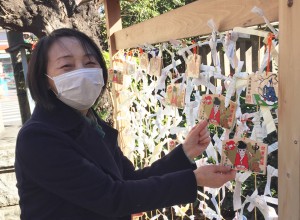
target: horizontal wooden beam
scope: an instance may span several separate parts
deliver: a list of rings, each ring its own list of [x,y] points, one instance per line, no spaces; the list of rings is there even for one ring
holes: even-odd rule
[[[251,12],[251,9],[255,6],[262,8],[267,18],[271,21],[278,21],[278,0],[199,0],[161,15],[119,31],[115,33],[116,48],[119,50],[138,46],[139,45],[147,43],[151,44],[168,41],[171,39],[179,39],[203,35],[211,33],[211,29],[207,25],[208,20],[213,19],[218,27],[219,31],[224,31],[232,29],[236,26],[245,27],[264,23],[264,20],[259,16]]]

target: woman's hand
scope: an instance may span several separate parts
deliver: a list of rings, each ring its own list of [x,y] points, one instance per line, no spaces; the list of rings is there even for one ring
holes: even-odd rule
[[[196,124],[188,134],[183,145],[183,149],[188,158],[192,160],[196,157],[203,153],[203,152],[207,147],[211,141],[210,134],[207,127],[208,123],[207,121],[200,121],[197,125]]]
[[[203,186],[213,188],[218,188],[222,186],[227,182],[235,179],[236,171],[232,169],[229,167],[218,165],[206,165],[200,167],[193,171],[196,177],[197,185],[199,186]]]

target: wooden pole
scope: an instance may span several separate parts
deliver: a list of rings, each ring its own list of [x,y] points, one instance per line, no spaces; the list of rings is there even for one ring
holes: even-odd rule
[[[109,49],[111,57],[117,52],[116,48],[115,39],[113,35],[116,31],[122,30],[122,26],[121,13],[120,4],[119,0],[105,0],[104,3],[104,5],[106,20],[107,33],[108,39]]]
[[[115,32],[122,29],[121,11],[120,6],[119,0],[105,0],[104,3],[104,7],[106,19],[106,26],[107,32],[108,42],[110,57],[110,68],[113,68],[112,63],[113,65],[113,57],[117,52],[115,45],[115,40],[113,36],[112,36],[114,32]],[[117,130],[120,130],[120,126],[117,120],[116,121],[118,114],[118,102],[119,104],[118,96],[119,98],[117,90],[118,91],[119,90],[118,85],[113,83],[112,87],[110,92],[113,104],[114,114],[113,112],[114,126]]]
[[[126,129],[130,129],[128,125],[129,125],[129,119],[126,119],[126,115],[120,111],[120,104],[122,104],[127,97],[122,92],[123,86],[112,82],[111,94],[114,110],[114,126],[119,132],[118,143],[124,154],[126,156],[131,160],[134,158],[130,154],[129,149],[125,147],[132,143],[132,138],[127,134],[126,136]],[[107,33],[109,46],[110,58],[111,68],[112,66],[112,62],[114,55],[118,52],[115,41],[114,34],[116,31],[120,31],[122,28],[121,11],[120,4],[119,0],[104,0],[104,6],[106,18]],[[119,117],[122,120],[118,120]]]
[[[298,1],[286,0],[281,0],[279,3],[280,39],[279,71],[279,156],[279,219],[300,220],[300,202],[299,204],[300,196],[300,168],[300,150],[300,124],[299,120],[300,104],[299,100],[300,90],[299,81],[300,83],[300,64],[299,60],[300,56],[300,43],[298,38],[300,34],[299,22],[300,18],[300,4]]]

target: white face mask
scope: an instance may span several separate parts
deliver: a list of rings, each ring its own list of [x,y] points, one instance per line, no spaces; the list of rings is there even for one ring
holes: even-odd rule
[[[53,77],[47,76],[53,80],[57,90],[57,98],[67,105],[75,109],[80,110],[86,110],[90,108],[94,104],[96,100],[99,96],[102,89],[104,85],[103,73],[101,68],[84,68],[80,69],[65,73],[61,75]]]

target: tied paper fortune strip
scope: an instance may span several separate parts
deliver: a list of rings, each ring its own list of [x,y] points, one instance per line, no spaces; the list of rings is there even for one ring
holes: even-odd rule
[[[268,195],[272,196],[270,188],[271,183],[271,179],[273,176],[278,177],[278,170],[273,167],[269,165],[267,167],[267,182],[265,188],[264,195]]]
[[[206,149],[206,153],[208,158],[211,157],[216,161],[216,164],[220,164],[219,163],[216,150],[214,148],[211,142],[210,143]]]
[[[205,217],[211,220],[214,219],[219,220],[223,219],[217,214],[216,213],[216,212],[210,208],[208,206],[205,202],[201,201],[200,202],[199,209],[202,211]]]
[[[261,106],[260,109],[262,115],[264,120],[263,124],[266,126],[267,134],[271,134],[270,133],[277,130],[272,116],[270,110],[268,106]]]
[[[220,155],[222,155],[222,142],[218,136],[217,133],[213,136],[213,139],[215,143],[215,145],[214,145]]]
[[[236,179],[235,177],[236,185],[234,190],[233,199],[233,203],[234,211],[235,211],[242,208],[241,195],[241,188],[242,184],[251,174],[251,172],[250,171],[246,171],[243,173],[240,172],[236,174]]]
[[[252,12],[262,17],[269,28],[273,33],[276,37],[276,38],[278,37],[278,33],[275,29],[270,23],[269,21],[264,14],[264,13],[262,9],[255,6],[254,6],[251,11]]]
[[[255,190],[251,197],[247,196],[243,206],[244,207],[247,202],[251,202],[250,203],[247,209],[251,213],[255,206],[256,207],[260,210],[263,215],[265,220],[277,220],[278,218],[278,216],[274,208],[267,205],[266,197],[264,196],[259,196],[257,190]],[[240,212],[243,212],[243,208],[242,211]]]
[[[272,153],[273,152],[278,149],[278,142],[276,142],[268,146],[268,154]]]
[[[212,29],[212,33],[211,38],[209,42],[209,45],[211,49],[211,54],[213,61],[215,67],[220,66],[220,63],[217,51],[217,34],[218,32],[214,21],[212,20],[214,19],[210,19],[207,23],[208,26]]]
[[[236,41],[237,41],[239,37],[238,33],[234,32],[230,32],[232,33],[227,33],[223,42],[223,46],[225,50],[225,53],[229,60],[232,68],[234,69],[238,67],[238,61],[239,61],[236,54]]]
[[[233,94],[235,93],[237,89],[244,88],[242,87],[246,86],[246,82],[248,75],[248,73],[244,72],[240,72],[241,69],[245,62],[241,61],[239,63],[239,66],[236,73],[235,73],[231,79],[229,86],[226,93],[225,100],[225,107],[227,108],[229,105],[229,103]]]
[[[215,206],[216,212],[217,213],[219,218],[222,219],[223,219],[221,215],[221,213],[220,209],[216,200],[216,196],[218,196],[218,194],[221,188],[214,188],[204,187],[204,192],[207,192],[212,195],[211,202],[212,200],[213,205]]]
[[[167,73],[172,69],[174,68],[174,65],[177,66],[181,64],[181,60],[179,59],[174,62],[176,63],[173,63],[162,69],[162,73],[159,79],[158,78],[158,82],[157,85],[155,89],[156,89],[156,93],[159,90],[165,89],[165,82],[167,77]]]

